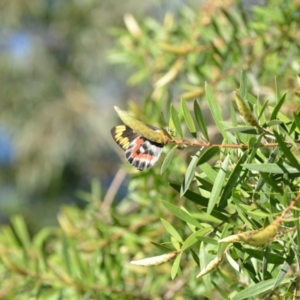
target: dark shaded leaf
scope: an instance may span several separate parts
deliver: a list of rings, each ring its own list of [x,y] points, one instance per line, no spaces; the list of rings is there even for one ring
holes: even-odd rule
[[[276,181],[266,173],[262,172],[261,175],[265,182],[272,187],[274,191],[280,194],[283,194],[283,192],[282,188],[278,185]]]
[[[264,113],[265,109],[266,109],[269,102],[268,100],[266,101],[265,101],[261,108],[261,109],[258,116],[258,120],[260,120]]]
[[[203,178],[199,176],[195,176],[195,177],[197,180],[200,186],[198,186],[202,188],[200,189],[203,189],[207,191],[211,192],[213,185],[214,184],[205,178]]]
[[[209,138],[206,125],[203,117],[201,109],[197,101],[195,99],[194,102],[194,112],[196,120],[200,130],[204,137],[206,141],[209,141]]]
[[[155,242],[151,242],[151,244],[152,244],[156,247],[165,251],[165,250],[169,251],[173,251],[174,249],[170,247],[165,246],[167,245],[162,245]]]
[[[195,139],[197,136],[196,130],[193,119],[190,112],[188,108],[185,100],[181,100],[181,106],[182,112],[188,128],[190,132],[193,136]]]
[[[234,31],[234,32],[238,32],[239,28],[239,26],[237,22],[231,14],[230,12],[225,9],[221,8],[222,13],[225,15],[229,22],[231,24]]]
[[[219,154],[220,148],[216,146],[212,146],[214,147],[209,147],[204,150],[201,154],[197,163],[197,165],[200,165],[208,161],[215,156],[218,152]]]
[[[280,120],[274,119],[276,120],[273,120],[269,122],[266,123],[266,127],[276,126],[279,125],[284,124],[284,122]]]
[[[299,113],[293,112],[294,120],[295,123],[298,129],[299,132],[300,130],[300,118]]]
[[[237,127],[233,128],[227,128],[226,131],[233,132],[241,132],[247,134],[257,134],[255,135],[259,134],[259,133],[257,129],[253,127]]]
[[[277,115],[281,108],[285,100],[286,96],[287,93],[284,93],[283,95],[277,103],[270,117],[270,120],[272,120],[276,119]]]
[[[178,114],[176,110],[172,104],[170,109],[171,111],[171,117],[173,121],[175,129],[176,129],[176,132],[182,139],[183,135],[183,134],[180,121],[179,120]]]
[[[199,194],[197,194],[189,190],[187,190],[184,194],[183,196],[197,204],[202,206],[207,207],[208,201],[208,199],[204,197]],[[177,184],[171,183],[170,182],[170,186],[176,190],[178,192],[180,192],[181,186]]]
[[[280,148],[276,147],[269,157],[268,162],[268,163],[272,163],[276,161],[279,149]],[[256,185],[255,192],[260,191],[263,186],[265,182],[265,181],[262,176],[261,177],[258,181]],[[263,174],[262,172],[261,175]]]
[[[232,192],[233,188],[237,186],[237,182],[242,175],[242,168],[243,170],[242,164],[247,160],[249,152],[247,151],[245,151],[236,164],[235,168],[234,169],[231,173],[225,186],[223,189],[223,192],[220,199],[220,203],[219,207],[225,208],[227,205],[227,200],[230,196]]]
[[[284,154],[289,161],[290,161],[291,165],[298,169],[300,172],[300,166],[297,160],[283,140],[281,136],[276,132],[274,130],[274,134],[279,145],[280,149]]]

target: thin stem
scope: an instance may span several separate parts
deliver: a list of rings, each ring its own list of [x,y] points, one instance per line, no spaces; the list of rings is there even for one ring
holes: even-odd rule
[[[208,143],[196,141],[176,140],[171,140],[170,143],[173,143],[177,145],[184,145],[202,147],[216,147],[223,148],[242,149],[247,149],[251,147],[249,145],[241,144],[218,144]],[[270,148],[278,146],[278,143],[268,143],[266,144],[262,144],[257,147],[263,148],[262,147]]]

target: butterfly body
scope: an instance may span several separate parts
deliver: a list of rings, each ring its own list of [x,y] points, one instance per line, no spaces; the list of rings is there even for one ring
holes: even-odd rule
[[[143,170],[147,169],[151,167],[156,163],[159,158],[163,148],[165,144],[154,142],[148,139],[132,130],[129,126],[125,125],[120,125],[112,128],[111,131],[112,136],[116,142],[125,152],[125,157],[127,161],[139,170]],[[161,130],[153,126],[145,125],[155,132],[159,132]]]

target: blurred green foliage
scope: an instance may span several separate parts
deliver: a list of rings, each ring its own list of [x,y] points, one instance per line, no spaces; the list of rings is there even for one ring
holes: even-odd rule
[[[108,130],[114,123],[114,113],[111,103],[115,103],[127,93],[124,89],[125,85],[119,81],[127,74],[118,68],[113,68],[107,61],[107,51],[114,41],[107,33],[109,26],[121,26],[124,11],[131,10],[141,13],[147,9],[147,5],[129,1],[117,4],[113,1],[44,1],[34,0],[27,3],[14,0],[0,3],[0,66],[1,70],[0,81],[1,96],[0,107],[0,132],[8,136],[11,145],[9,161],[0,160],[1,201],[0,202],[1,218],[12,213],[19,212],[26,216],[33,230],[46,224],[53,223],[53,216],[61,202],[74,202],[74,188],[88,188],[90,179],[98,176],[106,187],[117,167],[116,159],[108,145],[113,143]]]
[[[137,70],[128,80],[131,85],[146,82],[149,91],[141,108],[131,102],[129,106],[134,115],[151,125],[167,123],[176,133],[177,146],[192,145],[180,150],[174,149],[162,164],[161,171],[158,165],[145,172],[138,172],[126,163],[123,168],[131,174],[126,197],[116,207],[111,204],[125,176],[124,170],[119,170],[106,195],[102,192],[99,184],[93,180],[90,193],[82,192],[76,194],[88,204],[84,210],[64,205],[58,217],[59,227],[52,228],[46,227],[33,236],[29,234],[21,216],[12,217],[10,225],[0,227],[0,298],[13,299],[54,299],[268,299],[299,298],[297,269],[300,243],[298,209],[291,210],[276,240],[265,239],[265,247],[252,247],[245,244],[217,243],[222,239],[240,232],[258,230],[272,223],[299,194],[298,144],[300,127],[297,99],[299,92],[297,77],[299,70],[299,8],[296,2],[270,1],[266,7],[253,7],[247,13],[239,2],[220,5],[216,2],[208,1],[199,9],[184,6],[175,14],[167,13],[161,23],[149,17],[139,22],[130,14],[124,17],[127,29],[116,28],[112,30],[118,43],[110,53],[109,58],[116,63],[122,63]],[[97,122],[94,110],[84,101],[85,97],[73,97],[74,87],[77,95],[85,92],[67,76],[68,92],[60,88],[57,96],[66,95],[66,101],[56,103],[49,111],[58,112],[64,104],[67,113],[77,126],[76,112],[86,112],[86,122]],[[169,262],[155,267],[132,266],[128,262],[157,256]],[[236,88],[247,109],[238,113],[232,101],[234,97],[232,93]],[[171,261],[164,255],[176,250],[176,259]],[[47,120],[46,108],[38,116],[43,120]],[[200,144],[209,146],[207,139],[217,146],[201,148]],[[58,84],[64,86],[65,80],[56,78]],[[207,274],[196,280],[200,270]],[[258,120],[258,126],[252,127],[254,118]],[[93,130],[88,128],[87,140]],[[74,40],[80,40],[74,30]],[[171,147],[166,146],[164,156]],[[159,259],[152,258],[153,265]],[[230,145],[222,149],[221,144]]]

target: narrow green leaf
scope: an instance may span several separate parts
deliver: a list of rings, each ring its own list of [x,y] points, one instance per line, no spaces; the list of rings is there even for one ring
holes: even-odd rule
[[[272,120],[276,119],[277,115],[281,108],[285,100],[287,93],[284,93],[283,95],[277,103],[270,117],[270,120]]]
[[[118,114],[118,115],[125,125],[129,126],[133,131],[152,141],[157,143],[164,144],[166,143],[166,135],[161,131],[156,131],[152,129],[148,126],[133,117],[127,112],[122,110],[118,107],[114,105],[114,108]]]
[[[206,99],[208,103],[212,116],[215,122],[223,137],[227,140],[228,140],[228,137],[223,124],[223,118],[221,113],[220,106],[215,97],[211,89],[208,85],[209,84],[205,83],[205,91]]]
[[[277,159],[278,154],[279,150],[279,149],[277,146],[270,155],[268,161],[268,163],[274,163]],[[256,185],[255,192],[257,192],[261,190],[264,185],[265,181],[263,178],[264,177],[261,176],[258,181]],[[260,174],[262,175],[262,173]]]
[[[233,132],[239,132],[247,134],[258,135],[259,133],[257,129],[253,127],[244,127],[240,126],[242,127],[227,128],[226,131]]]
[[[156,247],[164,251],[168,251],[169,252],[174,251],[174,249],[165,245],[162,245],[158,243],[154,242],[149,242],[152,244]]]
[[[293,263],[294,258],[294,254],[291,250],[290,253],[288,257],[286,259],[280,270],[279,275],[278,273],[276,284],[275,282],[275,287],[277,287],[282,281],[289,271]]]
[[[190,252],[191,253],[194,260],[196,264],[200,267],[200,263],[199,258],[195,251],[194,251],[191,247]]]
[[[230,224],[226,224],[223,229],[222,232],[220,239],[222,239],[228,236],[229,231],[232,227],[232,225]],[[218,254],[217,252],[218,257],[221,257],[223,254],[226,248],[227,248],[227,244],[225,243],[219,243],[218,246]]]
[[[90,269],[86,263],[82,256],[82,252],[78,251],[74,243],[70,243],[70,249],[69,254],[70,252],[73,254],[72,265],[73,272],[81,278],[86,278],[88,277],[90,273]]]
[[[241,271],[241,267],[238,262],[234,259],[232,257],[227,251],[226,253],[226,258],[228,262],[234,270],[235,270],[240,273]],[[225,242],[224,245],[226,245],[227,246]]]
[[[176,148],[177,150],[177,145],[175,145],[168,153],[165,158],[162,164],[161,169],[161,174],[163,174],[168,167],[171,162],[174,155]]]
[[[195,179],[196,177],[198,184],[199,182],[198,187],[205,190],[209,192],[211,192],[213,185],[214,184],[205,178],[200,177],[202,176],[197,176],[196,174]]]
[[[54,229],[49,227],[43,227],[33,238],[33,245],[38,248],[38,249],[42,251],[42,248],[47,239],[51,237],[53,235]]]
[[[244,99],[246,99],[248,94],[247,79],[247,75],[245,70],[242,70],[241,72],[240,81],[240,85],[239,92],[240,96]]]
[[[186,101],[182,99],[181,102],[181,106],[182,112],[188,128],[190,132],[193,136],[195,139],[197,136],[196,130],[193,119],[189,110],[187,106]]]
[[[199,230],[190,235],[184,242],[181,248],[181,251],[184,251],[190,247],[194,244],[199,241],[198,237],[200,236],[204,236],[209,232],[213,231],[213,228],[211,227],[207,227]]]
[[[298,129],[299,131],[300,129],[300,120],[299,113],[293,112],[295,123]]]
[[[196,238],[200,241],[203,241],[204,243],[209,244],[216,246],[220,245],[219,244],[218,241],[215,240],[215,239],[204,236],[199,236]]]
[[[192,216],[194,217],[198,220],[200,220],[200,221],[205,223],[214,224],[212,223],[219,225],[222,223],[219,219],[212,216],[213,215],[209,215],[204,211],[199,211],[201,212],[193,213]]]
[[[202,113],[202,112],[198,103],[195,99],[194,102],[194,112],[196,120],[200,130],[204,137],[206,141],[209,141],[209,135],[208,137],[207,127],[204,120]]]
[[[264,123],[262,119],[260,118],[263,116],[265,109],[266,109],[269,102],[268,99],[267,102],[266,100],[262,106],[261,110],[260,111],[257,119]]]
[[[185,197],[189,200],[204,207],[207,207],[208,203],[208,199],[206,198],[205,198],[199,194],[193,192],[189,190],[188,189],[184,195],[184,197]],[[231,221],[230,217],[221,212],[217,210],[213,210],[211,214],[214,217],[223,222],[228,223]],[[181,186],[173,183],[170,183],[171,188],[172,186],[178,193],[180,190]]]
[[[69,275],[72,275],[71,261],[70,260],[69,249],[68,240],[65,234],[62,234],[62,256],[64,264]]]
[[[216,35],[219,37],[217,38],[221,38],[225,43],[226,41],[223,36],[219,28],[220,27],[218,23],[217,24],[217,20],[213,15],[211,19],[211,24],[214,29],[215,29],[216,33]]]
[[[200,253],[199,253],[201,269],[204,270],[206,267],[208,263],[208,260],[206,252],[204,243],[202,242],[201,241],[200,248]],[[207,290],[210,291],[212,290],[212,282],[210,273],[207,274],[202,277],[202,279],[203,281]]]
[[[225,15],[229,22],[231,24],[234,31],[235,32],[236,32],[240,29],[238,24],[237,22],[228,10],[221,8],[222,13]]]
[[[161,199],[162,204],[172,213],[177,217],[182,220],[197,227],[198,228],[202,228],[201,224],[194,218],[191,216],[186,212],[174,205],[166,201],[162,200]]]
[[[199,159],[200,153],[201,155],[201,150],[199,150],[194,156],[191,161],[188,167],[181,187],[180,196],[182,197],[185,193],[189,187],[194,177],[195,170]]]
[[[260,261],[263,261],[264,257],[264,250],[262,249],[256,249],[243,247],[243,249],[242,251],[248,254],[249,254],[249,256],[256,259]],[[283,264],[285,260],[285,258],[279,254],[269,253],[269,257],[268,259],[270,264],[274,264],[279,265]],[[239,247],[241,246],[240,244]]]
[[[183,252],[179,253],[176,257],[172,266],[171,272],[171,276],[172,280],[175,278],[178,273],[180,266],[180,262],[182,254],[182,253]]]
[[[197,204],[202,206],[206,207],[208,203],[208,199],[204,197],[199,194],[193,192],[189,190],[187,190],[184,194],[183,196]],[[170,183],[170,186],[176,190],[178,192],[180,192],[181,188],[181,186],[173,183]]]
[[[233,297],[232,300],[236,300],[251,299],[256,296],[266,292],[268,291],[270,292],[272,291],[277,280],[276,278],[274,279],[272,279],[264,281],[259,282],[254,285],[249,287],[249,288],[244,289]],[[281,284],[285,284],[290,282],[290,278],[284,278],[286,279],[282,280]]]
[[[248,156],[248,151],[245,151],[244,153],[238,161],[234,169],[231,173],[225,186],[224,187],[223,192],[220,199],[220,203],[219,207],[225,208],[227,205],[227,200],[230,196],[232,192],[233,188],[237,186],[237,182],[244,174],[244,172],[242,170],[242,164],[247,160]]]
[[[219,299],[227,299],[228,297],[227,291],[217,282],[213,281],[212,283],[215,290],[217,292],[220,294]],[[228,276],[227,278],[224,278],[225,282],[229,281],[229,280]],[[222,273],[220,277],[226,277]]]
[[[286,158],[290,161],[291,165],[298,169],[300,172],[300,166],[297,160],[283,140],[281,136],[275,131],[274,130],[274,134],[279,145],[281,151],[285,154]]]
[[[207,148],[203,151],[202,152],[197,163],[197,165],[200,165],[208,161],[215,156],[218,152],[219,154],[220,148],[216,146],[213,147],[209,147]]]
[[[249,15],[247,9],[244,4],[243,2],[238,2],[236,3],[240,16],[239,30],[241,30],[241,28],[245,30],[247,35],[249,36],[253,30],[252,27],[252,23],[250,19],[249,21]]]
[[[300,222],[295,222],[297,234],[297,238],[296,242],[297,246],[298,249],[293,250],[296,251],[297,255],[297,262],[299,265],[299,261],[300,259],[298,255],[298,251],[300,243]],[[299,219],[299,212],[300,211],[296,210],[294,212],[294,216],[298,221]],[[288,195],[287,195],[288,193],[286,192],[287,190],[286,188],[285,193],[284,195],[285,199],[285,203],[287,203],[287,199]],[[299,203],[297,203],[297,207],[299,207]]]
[[[212,166],[207,163],[203,163],[200,167],[199,165],[200,168],[210,181],[213,183],[215,182],[217,176],[217,172],[212,168]]]
[[[162,218],[161,217],[161,221],[165,228],[173,238],[174,238],[179,242],[183,242],[183,240],[179,233],[178,232],[169,222]]]
[[[170,109],[171,111],[171,117],[173,121],[175,129],[176,129],[176,131],[181,138],[183,138],[183,134],[181,124],[179,120],[178,114],[176,110],[172,104]]]
[[[298,169],[286,164],[279,164],[266,163],[262,164],[244,164],[242,165],[243,167],[253,171],[264,172],[268,173],[281,174],[295,174],[300,173],[300,172]]]
[[[282,189],[278,183],[276,183],[276,181],[266,173],[264,172],[260,173],[261,175],[261,176],[266,183],[272,187],[274,191],[280,194],[283,194],[283,190]]]
[[[233,103],[235,102],[231,101],[230,102],[230,114],[231,124],[233,124],[229,126],[234,126],[235,128],[238,127],[237,114],[234,107]]]
[[[290,130],[288,131],[291,136],[295,130],[298,133],[300,133],[299,127],[300,125],[300,120],[299,118],[300,112],[296,113],[297,112],[293,112],[294,120],[292,124],[292,126],[290,126]]]
[[[14,230],[14,231],[22,245],[23,249],[27,251],[29,249],[30,245],[30,240],[29,233],[27,229],[27,226],[25,222],[23,217],[19,215],[16,215],[11,218],[11,220],[12,226]]]
[[[249,104],[251,108],[252,105],[253,110],[255,109],[254,106],[257,106],[258,109],[260,106],[260,102],[258,105],[259,99],[257,98],[258,97],[253,95],[249,93],[248,93],[245,99],[246,101],[247,103],[248,101],[247,107]],[[253,111],[253,114],[254,112],[256,116],[258,115],[258,111]]]
[[[266,127],[270,127],[279,125],[284,124],[284,122],[280,120],[275,119],[277,120],[273,120],[271,121],[266,123]]]
[[[253,227],[252,223],[249,220],[248,214],[248,210],[246,214],[245,212],[242,208],[240,204],[241,202],[241,200],[236,198],[237,197],[232,197],[232,199],[236,206],[236,210],[239,217],[242,221],[247,227],[252,229]]]
[[[227,155],[223,162],[221,167],[219,171],[212,190],[207,209],[207,213],[210,215],[215,205],[216,204],[222,189],[226,176],[227,169],[229,160],[229,155]]]

